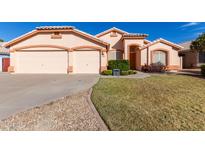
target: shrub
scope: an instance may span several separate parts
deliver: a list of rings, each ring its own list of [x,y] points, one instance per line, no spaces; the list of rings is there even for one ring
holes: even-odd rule
[[[151,66],[151,72],[164,72],[165,65],[160,62],[156,62],[158,63],[152,63]]]
[[[116,69],[120,69],[122,71],[128,71],[130,69],[129,62],[128,60],[111,60],[109,61],[108,62],[108,68],[111,70]]]
[[[127,71],[121,71],[121,75],[129,75],[129,72]]]
[[[141,71],[144,72],[150,72],[151,68],[151,66],[146,64],[143,66],[142,65]]]
[[[133,74],[133,70],[128,70],[128,74],[130,75]]]
[[[146,65],[142,66],[141,70],[144,72],[165,72],[166,70],[166,66],[163,64],[159,62],[155,63],[153,63],[149,65],[145,64]]]
[[[137,71],[135,70],[133,70],[133,74],[137,74]]]
[[[128,70],[128,74],[131,75],[132,74],[136,74],[138,72],[135,70]]]
[[[205,75],[205,65],[201,65],[201,73],[204,77]]]
[[[105,70],[101,73],[104,75],[112,75],[112,70]]]

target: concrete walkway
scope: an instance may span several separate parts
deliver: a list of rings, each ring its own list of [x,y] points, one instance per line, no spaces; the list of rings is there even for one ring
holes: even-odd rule
[[[65,96],[69,96],[89,89],[99,80],[99,75],[34,75],[14,74],[0,73],[0,120],[5,118],[16,113],[27,110],[27,109],[41,105]]]
[[[184,69],[180,70],[178,73],[177,71],[178,74],[187,75],[200,76],[201,74],[201,70],[199,69]]]

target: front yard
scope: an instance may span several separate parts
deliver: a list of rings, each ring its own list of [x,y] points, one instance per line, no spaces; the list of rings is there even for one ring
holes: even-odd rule
[[[92,96],[92,100],[98,111],[108,126],[110,130],[205,130],[205,79],[201,79],[193,77],[184,76],[180,75],[156,75],[148,78],[142,79],[100,79],[97,85],[94,86]]]

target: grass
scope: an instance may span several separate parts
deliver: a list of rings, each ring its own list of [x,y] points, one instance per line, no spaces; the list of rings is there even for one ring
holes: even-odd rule
[[[102,79],[94,86],[92,96],[92,100],[98,111],[105,122],[108,126],[110,130],[205,130],[205,79],[201,79],[192,77],[176,75],[156,75],[148,78],[142,79]]]

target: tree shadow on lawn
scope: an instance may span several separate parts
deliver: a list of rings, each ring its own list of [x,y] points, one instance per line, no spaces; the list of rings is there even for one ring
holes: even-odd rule
[[[181,74],[175,74],[177,75],[186,76],[193,77],[201,79],[205,79],[205,77],[200,74],[189,74],[183,73],[185,74],[181,73],[183,74],[179,73]]]

